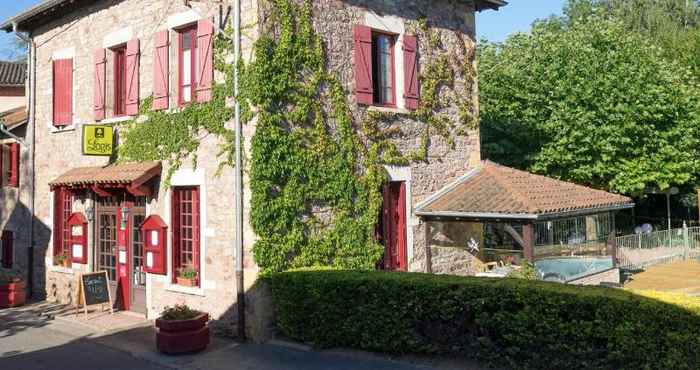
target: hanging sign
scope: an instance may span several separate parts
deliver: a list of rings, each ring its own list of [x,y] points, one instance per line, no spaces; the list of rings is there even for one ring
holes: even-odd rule
[[[114,150],[113,129],[111,125],[82,125],[82,149],[83,155],[96,156],[111,156]]]

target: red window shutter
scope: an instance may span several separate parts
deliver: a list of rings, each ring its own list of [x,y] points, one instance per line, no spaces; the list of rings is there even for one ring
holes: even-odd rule
[[[354,68],[356,87],[356,99],[358,104],[372,105],[373,101],[372,63],[372,35],[371,28],[361,25],[354,25]]]
[[[53,60],[53,122],[54,126],[64,126],[72,123],[72,59]]]
[[[13,143],[9,145],[10,153],[10,167],[9,186],[15,187],[19,187],[19,170],[20,152],[20,148],[18,143]]]
[[[198,21],[197,28],[197,50],[198,56],[197,79],[197,87],[196,92],[197,102],[209,102],[212,98],[213,72],[213,43],[214,29],[211,18]]]
[[[154,72],[154,92],[153,109],[158,110],[167,109],[169,105],[169,31],[166,29],[156,33],[155,38]]]
[[[14,234],[12,231],[8,231],[4,230],[2,233],[1,240],[0,240],[2,248],[2,268],[12,268],[13,260],[13,248]]]
[[[62,248],[63,218],[64,190],[61,188],[56,188],[54,191],[54,196],[53,200],[54,204],[53,211],[53,246],[54,250],[53,254],[54,256],[59,255],[63,252]]]
[[[106,65],[105,49],[100,48],[94,51],[94,85],[93,108],[95,120],[103,120],[105,117],[105,87]]]
[[[195,269],[200,270],[200,214],[199,207],[200,209],[199,187],[192,188],[192,210],[193,250],[193,262]],[[201,282],[201,276],[200,279]]]
[[[139,39],[134,39],[128,42],[127,41],[126,60],[126,115],[137,115],[139,106],[139,70],[140,48]]]
[[[172,281],[175,282],[180,264],[180,243],[181,245],[180,234],[180,195],[178,190],[174,189],[172,193],[172,210],[171,215],[172,233],[172,249],[171,253],[172,259]]]
[[[420,95],[418,67],[418,41],[416,36],[410,35],[404,35],[403,40],[404,73],[404,94],[405,104],[407,109],[414,110],[418,108],[419,104]]]

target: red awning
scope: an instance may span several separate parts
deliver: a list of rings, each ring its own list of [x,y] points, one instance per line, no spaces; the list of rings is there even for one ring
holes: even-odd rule
[[[56,188],[61,187],[73,190],[91,190],[102,196],[111,196],[110,190],[125,190],[134,195],[139,196],[149,195],[152,191],[151,187],[146,185],[151,180],[161,174],[162,167],[160,162],[143,162],[141,163],[131,163],[93,167],[83,167],[71,169],[49,183],[52,190]]]

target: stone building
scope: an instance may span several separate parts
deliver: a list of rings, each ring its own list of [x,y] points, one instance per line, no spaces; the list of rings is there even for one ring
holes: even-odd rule
[[[4,112],[22,107],[26,107],[25,82],[26,76],[26,62],[22,62],[0,61],[0,112]]]
[[[219,139],[209,136],[202,138],[196,168],[187,161],[173,175],[168,187],[162,183],[168,164],[156,162],[115,164],[111,143],[119,144],[117,124],[137,117],[144,98],[154,96],[154,109],[175,111],[195,100],[206,104],[213,84],[223,78],[213,71],[211,59],[212,35],[232,22],[234,1],[118,0],[73,1],[48,0],[5,21],[0,28],[25,34],[31,38],[29,139],[32,145],[34,167],[21,168],[18,209],[33,204],[33,212],[19,211],[22,236],[15,239],[14,250],[33,251],[33,292],[59,302],[75,303],[77,274],[106,270],[120,308],[155,318],[165,306],[182,303],[207,311],[216,320],[226,325],[235,321],[238,296],[236,289],[235,214],[242,211],[244,290],[253,286],[258,272],[251,251],[256,236],[249,226],[250,194],[244,174],[242,195],[243,209],[236,209],[234,172],[229,168],[217,174]],[[478,119],[477,86],[475,76],[475,12],[505,6],[502,0],[399,0],[385,1],[355,0],[313,0],[313,25],[323,40],[330,71],[338,76],[350,100],[353,117],[359,121],[372,111],[395,114],[386,128],[401,127],[402,133],[391,139],[403,153],[421,150],[424,123],[412,120],[410,114],[420,103],[422,93],[418,75],[431,59],[444,56],[455,73],[452,86],[438,86],[440,96],[450,102],[438,112],[456,125]],[[390,182],[385,188],[384,240],[386,248],[385,269],[426,271],[424,226],[413,210],[418,203],[480,162],[478,125],[466,125],[448,138],[432,133],[426,159],[407,166],[387,166]],[[270,21],[264,1],[240,0],[242,36],[241,45],[243,61],[250,60],[251,48],[260,32],[265,32]],[[145,220],[168,229],[162,237],[140,230]],[[176,279],[182,268],[194,270],[195,280],[189,287]],[[243,127],[244,148],[248,149],[256,124]],[[16,267],[26,273],[28,256]],[[74,226],[86,225],[87,235],[81,235]],[[106,146],[88,147],[100,141]]]

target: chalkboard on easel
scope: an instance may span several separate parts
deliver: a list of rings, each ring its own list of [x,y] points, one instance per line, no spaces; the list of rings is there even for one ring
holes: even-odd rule
[[[113,312],[111,294],[109,287],[108,275],[106,271],[101,271],[99,272],[87,273],[79,275],[79,281],[78,304],[76,308],[79,310],[81,305],[84,307],[84,311],[87,316],[87,307],[92,305],[103,304],[101,305],[108,304],[109,306],[110,312]]]

